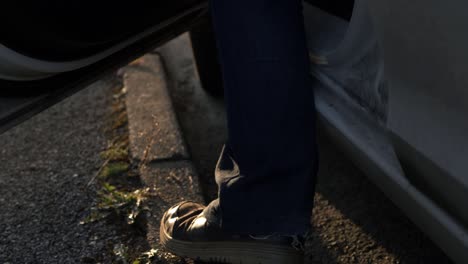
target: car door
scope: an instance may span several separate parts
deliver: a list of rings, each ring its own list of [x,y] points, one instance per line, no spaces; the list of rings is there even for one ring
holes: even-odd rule
[[[175,1],[161,0],[149,1],[139,0],[128,2],[78,0],[68,1],[28,1],[20,0],[2,3],[2,15],[0,21],[0,133],[77,91],[104,74],[125,64],[168,40],[189,29],[207,10],[207,2],[202,0],[179,0]]]
[[[366,172],[370,179],[455,261],[465,264],[468,257],[468,162],[468,117],[468,73],[468,41],[466,12],[468,5],[466,1],[425,1],[355,0],[348,20],[331,15],[313,6],[305,6],[305,18],[313,75],[318,81],[315,86],[317,108],[323,125],[330,135],[350,153],[350,157]]]
[[[378,1],[368,1],[378,37],[381,44],[385,63],[385,73],[389,86],[388,127],[391,139],[406,176],[413,186],[429,197],[436,205],[454,221],[451,228],[457,231],[464,246],[457,249],[467,253],[468,241],[466,234],[468,227],[468,94],[468,36],[467,32],[468,22],[466,15],[468,5],[466,1],[453,0],[447,1],[393,1],[382,0]],[[458,247],[446,240],[443,234],[437,234],[435,240],[444,241],[446,247],[453,251]],[[458,254],[457,261],[466,263],[468,255]]]

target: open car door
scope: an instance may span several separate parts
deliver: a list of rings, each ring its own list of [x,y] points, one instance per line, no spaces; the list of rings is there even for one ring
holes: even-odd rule
[[[139,0],[124,3],[106,0],[99,1],[83,0],[57,1],[31,1],[17,0],[3,4],[0,20],[0,133],[1,133],[78,91],[101,76],[124,65],[187,30],[202,16],[207,13],[207,2],[202,0],[155,0],[151,1]]]

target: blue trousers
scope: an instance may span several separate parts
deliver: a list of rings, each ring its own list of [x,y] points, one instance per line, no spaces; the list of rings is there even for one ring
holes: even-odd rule
[[[216,178],[219,188],[219,200],[217,206],[222,213],[222,229],[238,234],[302,234],[309,228],[312,210],[317,164],[314,97],[309,72],[309,63],[303,21],[301,0],[211,0],[211,9],[225,86],[228,127],[228,141],[220,157],[216,172]]]

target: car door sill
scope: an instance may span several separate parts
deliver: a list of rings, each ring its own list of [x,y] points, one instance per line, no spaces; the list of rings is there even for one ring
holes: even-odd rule
[[[385,128],[369,115],[347,95],[343,91],[336,83],[322,74],[314,72],[316,79],[314,89],[316,97],[315,101],[321,126],[326,132],[349,156],[380,189],[421,229],[450,256],[457,262],[468,259],[468,230],[455,219],[409,182],[400,164],[390,141]]]

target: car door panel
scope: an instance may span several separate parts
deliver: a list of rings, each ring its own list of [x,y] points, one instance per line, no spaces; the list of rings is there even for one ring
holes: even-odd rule
[[[468,104],[468,42],[466,9],[468,11],[468,2],[459,0],[443,1],[428,1],[378,0],[369,2],[376,31],[383,53],[385,68],[385,74],[389,87],[389,113],[387,125],[397,154],[407,177],[413,185],[423,192],[454,219],[465,231],[458,234],[465,247],[465,253],[468,246],[468,239],[466,235],[468,228],[468,212],[467,208],[468,194],[468,124],[467,120]],[[466,256],[461,252],[453,252],[454,249],[442,244],[459,262]],[[441,237],[439,243],[445,238]]]
[[[318,78],[322,85],[315,86],[316,104],[323,126],[335,140],[384,192],[397,205],[450,256],[459,263],[465,263],[468,256],[468,211],[465,206],[468,199],[468,174],[467,107],[468,57],[467,50],[468,42],[466,12],[468,4],[462,1],[439,2],[435,1],[424,1],[356,0],[349,23],[326,15],[306,6],[306,26],[314,78]]]
[[[371,3],[384,55],[386,77],[389,82],[389,112],[388,127],[393,134],[438,168],[438,171],[425,169],[430,165],[423,162],[410,162],[416,158],[409,155],[407,151],[399,151],[401,157],[412,164],[419,173],[408,173],[408,177],[416,182],[424,183],[425,189],[431,192],[431,195],[443,200],[449,210],[461,219],[468,226],[468,212],[466,202],[468,198],[468,128],[467,116],[468,110],[468,52],[468,41],[466,12],[468,5],[467,1],[392,1],[380,0]]]

